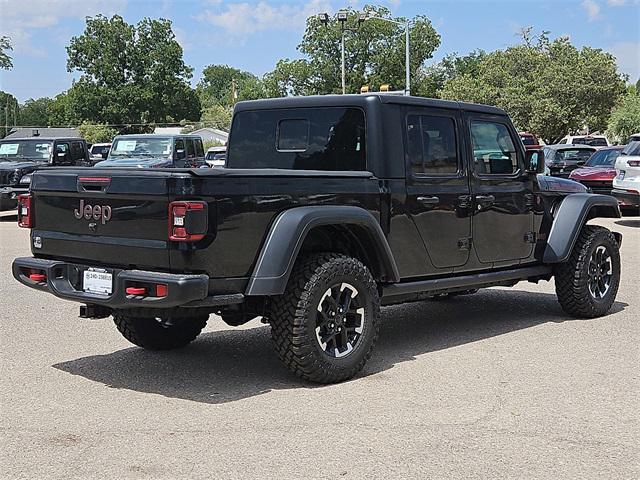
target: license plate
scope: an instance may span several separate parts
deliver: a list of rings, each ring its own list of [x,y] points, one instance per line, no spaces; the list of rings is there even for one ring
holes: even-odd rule
[[[90,268],[84,271],[83,286],[85,292],[98,294],[109,295],[112,293],[112,274],[103,269]]]

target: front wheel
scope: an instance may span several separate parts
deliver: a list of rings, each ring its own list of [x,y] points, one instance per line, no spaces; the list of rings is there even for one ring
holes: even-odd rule
[[[136,345],[149,350],[167,350],[180,348],[191,342],[198,336],[208,320],[208,315],[170,320],[166,318],[138,316],[117,312],[113,316],[114,323],[119,331],[127,340]]]
[[[607,313],[615,300],[620,281],[620,260],[618,243],[612,233],[604,227],[587,225],[583,227],[569,259],[558,266],[555,275],[556,291],[559,303],[565,312],[578,317],[591,318],[601,316]]]
[[[377,337],[380,312],[379,297],[376,284],[369,270],[359,260],[339,254],[325,253],[308,256],[296,263],[285,292],[282,296],[273,299],[269,318],[272,329],[272,337],[279,357],[290,370],[303,379],[320,383],[333,383],[349,379],[361,370],[370,356]]]

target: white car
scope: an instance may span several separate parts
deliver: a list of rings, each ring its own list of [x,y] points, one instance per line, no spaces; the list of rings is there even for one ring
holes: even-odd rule
[[[613,181],[613,186],[612,195],[618,200],[621,210],[632,213],[640,214],[640,141],[635,141],[628,144],[621,153],[615,164],[616,172],[616,176]]]
[[[627,144],[635,141],[640,141],[640,132],[638,133],[632,134],[629,138],[627,142]]]
[[[571,144],[575,145],[580,144],[587,145],[595,147],[605,147],[610,146],[610,143],[606,136],[600,135],[582,135],[574,136],[566,135],[558,144]]]
[[[226,161],[226,146],[219,146],[217,147],[210,147],[206,153],[205,160],[208,165],[213,168],[224,168]]]

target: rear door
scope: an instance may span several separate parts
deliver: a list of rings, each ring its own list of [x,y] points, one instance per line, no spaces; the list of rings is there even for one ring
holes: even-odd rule
[[[434,266],[439,269],[449,269],[462,266],[468,261],[471,232],[471,219],[468,208],[470,204],[468,179],[463,162],[464,145],[460,136],[461,117],[458,111],[442,109],[406,109],[405,126],[407,163],[407,208],[423,240],[429,257]]]
[[[524,152],[515,130],[507,117],[472,113],[467,113],[466,118],[471,140],[472,151],[470,157],[473,172],[471,186],[474,205],[473,210],[473,245],[480,261],[487,264],[498,263],[506,265],[515,264],[531,255],[535,241],[533,205],[534,200],[533,189],[534,176],[524,172]]]
[[[122,170],[117,172],[105,170],[84,169],[65,172],[48,169],[35,173],[31,189],[35,198],[34,203],[35,220],[32,232],[32,250],[34,254],[83,263],[108,265],[129,268],[150,268],[156,270],[170,269],[167,219],[169,174],[165,172]]]

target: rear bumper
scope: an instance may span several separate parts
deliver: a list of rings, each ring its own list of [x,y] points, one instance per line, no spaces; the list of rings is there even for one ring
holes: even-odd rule
[[[93,304],[115,309],[136,308],[172,308],[186,306],[212,306],[238,303],[243,300],[230,295],[208,296],[209,277],[203,274],[199,275],[174,274],[136,270],[109,269],[113,275],[113,290],[111,296],[85,292],[82,289],[82,273],[88,266],[31,257],[21,257],[14,260],[12,270],[14,278],[25,285],[38,290],[46,291],[60,298],[87,304]],[[166,296],[156,297],[126,294],[126,287],[140,284],[163,284],[168,286]],[[40,282],[29,279],[30,270],[37,270],[45,273],[46,279]]]
[[[640,194],[624,190],[618,189],[612,189],[611,193],[618,201],[620,207],[631,207],[640,208]]]
[[[16,208],[17,204],[17,197],[21,194],[28,193],[29,189],[28,188],[0,187],[0,210],[8,210]]]

